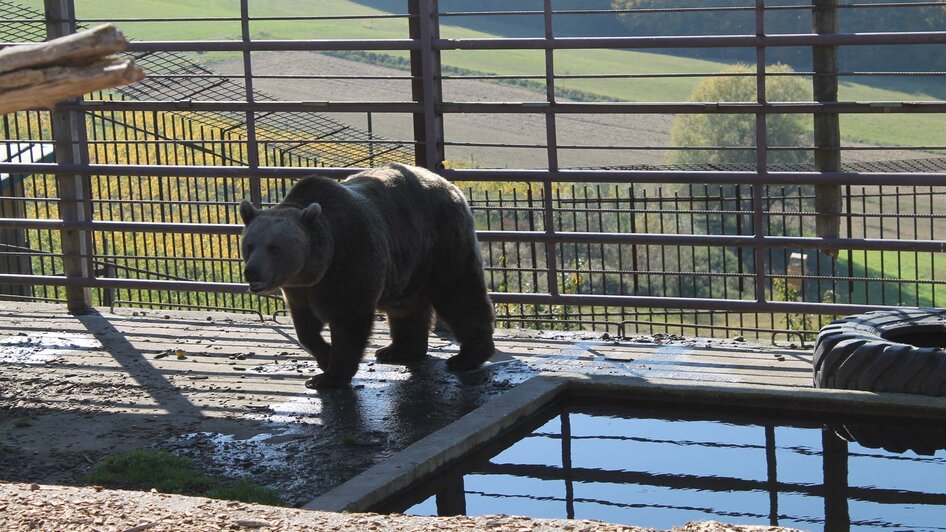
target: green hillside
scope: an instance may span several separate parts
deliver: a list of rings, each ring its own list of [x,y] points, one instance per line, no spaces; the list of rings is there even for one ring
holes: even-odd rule
[[[75,0],[79,18],[114,19],[127,35],[140,40],[237,39],[240,35],[239,21],[153,22],[122,22],[124,18],[210,17],[239,16],[239,2],[235,0],[206,0],[198,4],[187,0],[140,0],[123,2],[118,10],[110,0]],[[568,50],[555,52],[556,73],[564,75],[631,73],[691,73],[714,72],[724,69],[726,64],[659,54],[618,50]],[[846,140],[886,146],[946,145],[946,128],[942,127],[944,116],[936,114],[911,115],[886,114],[882,115],[848,115],[842,117],[842,134]],[[262,39],[406,38],[408,25],[404,18],[387,19],[254,21],[251,25],[252,37]],[[558,87],[579,90],[617,101],[685,101],[699,78],[672,78],[659,80],[621,79],[561,80]],[[544,51],[448,51],[443,53],[443,64],[452,67],[505,75],[535,75],[544,73]],[[270,2],[250,4],[251,16],[275,17],[384,14],[377,10],[345,0],[275,0]],[[841,100],[870,101],[925,100],[937,99],[927,94],[901,92],[852,83],[842,83]],[[489,38],[493,35],[445,24],[440,32],[444,38]],[[213,53],[204,55],[205,60],[232,58],[238,54]],[[24,4],[42,10],[42,0],[23,0]],[[406,57],[406,53],[391,52],[391,55]]]
[[[864,304],[898,304],[910,306],[942,306],[946,298],[946,285],[922,283],[910,284],[909,280],[933,280],[938,278],[937,271],[942,271],[942,265],[936,267],[934,262],[941,262],[942,257],[937,257],[931,253],[864,251],[847,252],[842,250],[839,254],[837,262],[837,273],[842,276],[848,274],[849,262],[852,266],[853,278],[868,278],[872,280],[853,283],[853,293],[850,297],[850,302]]]

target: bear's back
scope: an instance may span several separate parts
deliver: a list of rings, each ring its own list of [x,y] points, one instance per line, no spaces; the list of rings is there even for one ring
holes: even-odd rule
[[[414,228],[437,232],[444,224],[452,225],[459,221],[466,222],[470,215],[465,199],[459,189],[442,177],[425,169],[399,164],[392,164],[356,174],[343,181],[342,185],[358,195],[363,197],[380,212],[384,219],[406,221],[417,218],[414,223],[426,223],[432,226]]]

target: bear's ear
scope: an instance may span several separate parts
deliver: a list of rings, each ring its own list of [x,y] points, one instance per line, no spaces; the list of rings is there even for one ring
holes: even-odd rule
[[[239,210],[243,223],[247,225],[261,212],[249,201],[245,199],[240,202]]]
[[[322,208],[320,204],[313,202],[301,211],[301,215],[303,223],[307,224],[312,224],[319,217],[322,212]]]

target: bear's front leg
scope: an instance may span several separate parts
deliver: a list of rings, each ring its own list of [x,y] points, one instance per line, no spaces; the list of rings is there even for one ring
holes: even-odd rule
[[[312,312],[309,307],[302,305],[288,298],[288,309],[299,341],[307,351],[315,357],[318,365],[324,371],[329,370],[330,346],[321,335],[324,325]]]
[[[307,388],[318,389],[336,388],[349,385],[357,370],[370,336],[374,320],[373,312],[356,314],[348,313],[332,319],[330,328],[331,336],[331,343],[328,368],[325,372],[308,379],[305,384]]]

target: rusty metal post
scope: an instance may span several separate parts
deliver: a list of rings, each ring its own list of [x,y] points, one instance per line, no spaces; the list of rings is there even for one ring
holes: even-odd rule
[[[824,529],[826,532],[845,531],[850,530],[850,515],[848,501],[848,443],[829,428],[822,428],[823,491],[824,497],[825,519]]]
[[[823,172],[839,172],[841,168],[841,147],[839,113],[814,113],[814,127],[815,165],[817,170]],[[812,46],[813,72],[813,99],[820,103],[838,102],[838,46],[834,45]],[[816,236],[827,238],[837,238],[839,234],[841,203],[841,191],[839,185],[815,184]],[[813,13],[812,18],[813,32],[822,35],[838,33],[838,17],[837,0],[813,0]],[[823,250],[827,254],[837,257],[837,250]]]
[[[758,182],[752,185],[752,205],[753,211],[752,218],[753,234],[757,239],[766,237],[763,199],[763,188],[766,184],[768,172],[768,150],[767,113],[762,110],[755,115],[756,135],[756,170],[759,176]],[[765,250],[758,247],[753,250],[753,255],[756,301],[760,303],[766,301],[766,269]],[[756,81],[757,103],[762,104],[767,103],[766,82],[766,49],[763,45],[756,48]],[[765,5],[764,0],[755,0],[755,21],[756,35],[762,38],[765,34]]]
[[[247,136],[247,166],[252,170],[258,169],[260,163],[255,118],[255,111],[249,109],[245,114],[245,120]],[[244,76],[243,75],[246,103],[253,104],[255,100],[253,80],[252,55],[250,50],[244,49],[242,53]],[[241,0],[241,41],[248,46],[252,40],[249,25],[249,0]],[[261,184],[259,176],[254,176],[249,178],[250,201],[259,207],[262,203]]]
[[[550,111],[545,114],[546,120],[546,134],[548,165],[550,173],[543,182],[544,217],[544,231],[549,238],[545,244],[548,275],[548,288],[551,295],[556,296],[560,294],[559,284],[558,261],[556,252],[557,246],[553,239],[555,234],[554,215],[556,211],[553,201],[553,189],[551,173],[559,170],[557,143],[556,114]],[[556,102],[554,52],[552,44],[554,40],[553,21],[553,9],[551,0],[544,0],[544,33],[547,44],[545,50],[545,71],[547,91],[547,102],[550,107]]]
[[[409,23],[410,38],[420,43],[420,49],[410,51],[413,100],[423,105],[423,113],[413,115],[415,146],[415,164],[437,172],[443,167],[444,156],[443,134],[443,114],[437,107],[442,101],[442,86],[440,52],[434,49],[433,42],[439,38],[439,0],[408,0],[408,11],[411,16]]]
[[[50,112],[56,164],[88,164],[87,135],[84,112],[55,110]],[[57,188],[60,200],[59,206],[60,218],[67,222],[79,222],[91,219],[90,187],[87,180],[81,175],[57,174]],[[91,279],[93,270],[91,266],[93,246],[90,233],[84,230],[64,229],[61,233],[64,275],[68,278]],[[45,14],[48,40],[76,32],[76,25],[74,4],[72,0],[45,0]],[[75,313],[86,312],[91,305],[91,287],[68,284],[65,288],[68,311]],[[81,97],[70,101],[81,101]]]

